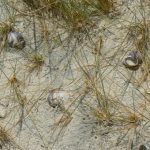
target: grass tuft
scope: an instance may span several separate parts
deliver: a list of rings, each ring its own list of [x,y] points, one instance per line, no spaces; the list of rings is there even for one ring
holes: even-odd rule
[[[28,58],[28,62],[27,66],[29,70],[30,73],[34,72],[37,71],[35,72],[40,72],[44,64],[44,57],[40,54],[34,54],[29,57],[31,58]]]

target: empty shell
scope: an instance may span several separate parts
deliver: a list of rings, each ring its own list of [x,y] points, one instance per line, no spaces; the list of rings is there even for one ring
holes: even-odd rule
[[[133,50],[135,51],[131,51],[124,60],[123,63],[124,66],[129,69],[134,71],[137,70],[138,70],[142,63],[142,61],[143,63],[141,53],[139,51]]]
[[[26,43],[22,35],[20,34],[22,33],[16,32],[10,32],[8,35],[8,43],[9,47],[19,49],[23,49],[25,47]]]
[[[58,99],[54,98],[52,97],[54,96],[49,95],[47,99],[50,106],[54,108],[60,105],[60,103]]]

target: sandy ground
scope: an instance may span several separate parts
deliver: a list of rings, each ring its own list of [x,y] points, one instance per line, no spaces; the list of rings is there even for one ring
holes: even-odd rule
[[[57,39],[59,33],[65,41],[66,34],[60,29],[56,30],[54,26],[49,22],[50,37],[48,45],[41,35],[40,27],[36,25],[37,50],[44,58],[44,64],[39,72],[35,72],[29,73],[28,64],[28,59],[35,51],[33,26],[32,17],[27,17],[23,18],[18,18],[14,27],[24,35],[27,45],[23,51],[18,51],[8,47],[1,53],[0,60],[0,120],[0,126],[8,132],[9,142],[1,141],[2,149],[15,150],[19,149],[26,150],[110,150],[125,150],[129,149],[138,150],[139,145],[150,142],[150,136],[149,121],[143,120],[137,128],[131,128],[129,131],[127,126],[123,126],[116,121],[116,125],[108,125],[104,123],[99,123],[93,116],[87,104],[92,106],[96,106],[96,99],[94,93],[89,90],[85,85],[87,79],[79,66],[79,64],[87,69],[92,77],[95,73],[94,67],[95,63],[95,56],[92,52],[96,45],[91,43],[87,37],[78,44],[75,45],[75,40],[71,39],[70,43],[65,42],[62,44]],[[135,48],[131,40],[129,42],[126,38],[127,32],[127,26],[138,20],[142,20],[142,14],[140,9],[138,0],[129,1],[129,0],[119,1],[118,10],[121,14],[113,19],[105,17],[99,18],[94,18],[97,22],[93,30],[89,32],[91,39],[94,43],[98,43],[102,37],[104,43],[101,51],[101,55],[99,65],[100,70],[97,85],[100,89],[104,86],[105,96],[109,99],[113,99],[120,102],[122,106],[125,106],[132,110],[136,108],[135,112],[139,112],[144,109],[138,106],[145,100],[145,88],[148,95],[149,91],[149,78],[138,87],[136,81],[142,77],[142,68],[135,72],[130,71],[122,65],[122,60],[128,51]],[[8,8],[4,7],[4,0],[0,5],[0,21],[6,20],[12,15],[16,13],[12,8],[9,15]],[[15,74],[19,82],[18,90],[21,98],[16,97],[16,92],[9,83],[9,79]],[[150,21],[150,2],[145,3],[145,18]],[[116,108],[110,108],[114,114],[121,113],[121,106],[116,106]],[[54,108],[49,105],[52,97],[56,100],[57,106]],[[144,114],[148,119],[149,117],[149,111]],[[132,140],[133,145],[129,144]],[[137,134],[135,136],[135,129]],[[130,77],[131,81],[129,82]]]

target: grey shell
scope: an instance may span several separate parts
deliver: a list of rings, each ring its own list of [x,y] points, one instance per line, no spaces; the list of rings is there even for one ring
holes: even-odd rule
[[[26,43],[22,35],[20,34],[22,33],[16,32],[10,32],[8,35],[8,39],[7,37],[9,47],[19,49],[23,49],[25,47]]]
[[[131,51],[124,60],[123,63],[123,65],[127,68],[131,70],[135,70],[139,69],[139,68],[143,62],[142,60],[142,56],[140,52],[136,50],[132,51]],[[133,63],[128,63],[131,62]]]

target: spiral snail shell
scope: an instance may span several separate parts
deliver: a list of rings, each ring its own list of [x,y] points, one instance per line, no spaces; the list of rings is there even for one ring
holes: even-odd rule
[[[8,34],[8,39],[7,37],[9,47],[19,49],[23,49],[25,47],[26,43],[22,35],[21,34],[21,33],[13,31]]]
[[[142,58],[142,56],[140,52],[136,50],[132,51],[131,51],[124,60],[123,63],[124,66],[129,69],[134,71],[138,70],[142,63],[143,63]]]
[[[60,103],[58,99],[52,97],[54,96],[49,94],[48,98],[47,99],[48,102],[50,106],[54,108],[60,105]]]

